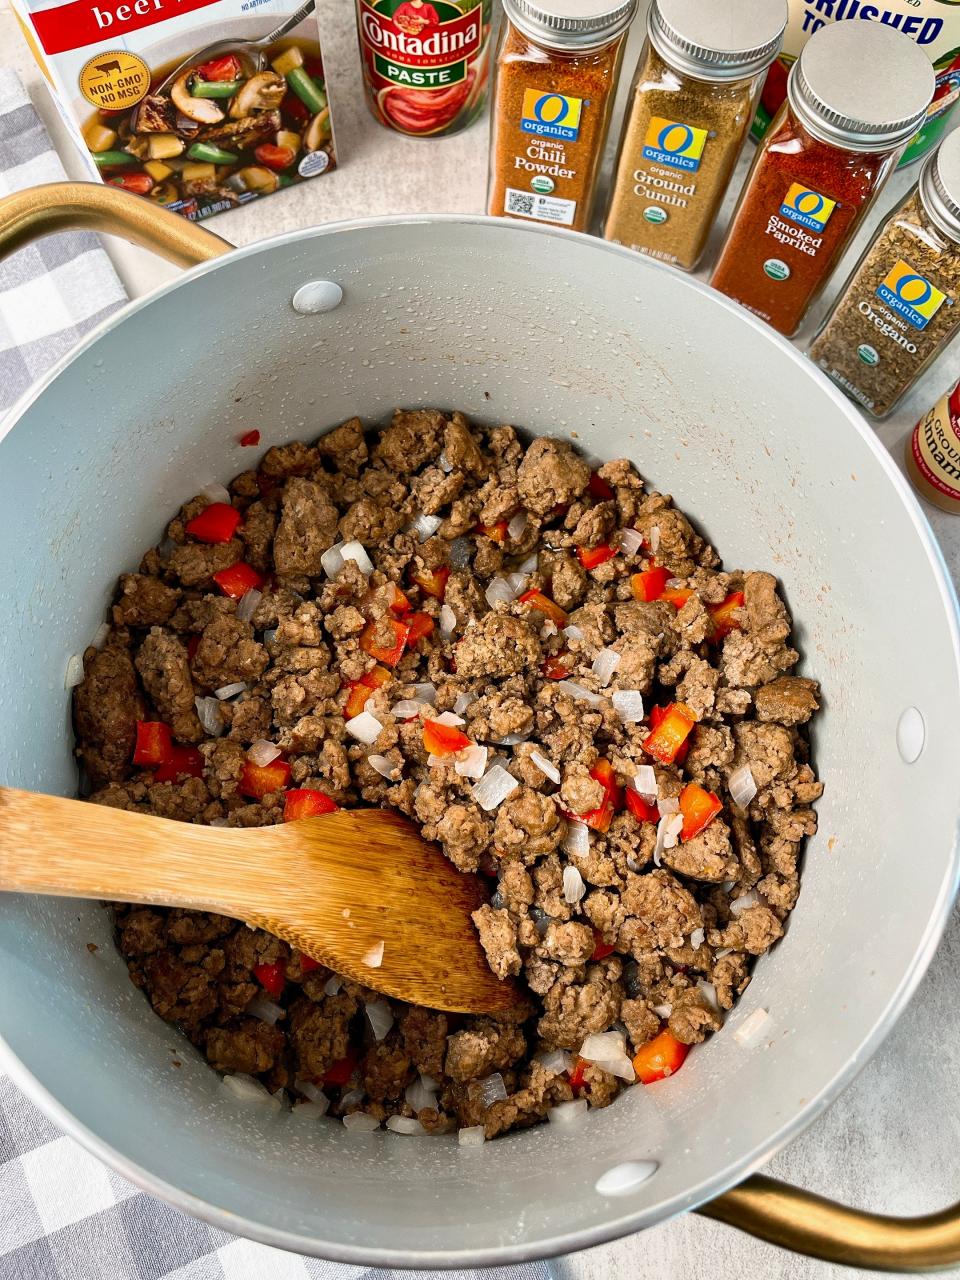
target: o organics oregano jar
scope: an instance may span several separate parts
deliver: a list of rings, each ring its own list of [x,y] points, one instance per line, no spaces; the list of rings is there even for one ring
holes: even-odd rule
[[[746,137],[765,73],[779,50],[787,18],[787,0],[654,0],[648,15],[647,37],[633,80],[603,233],[606,238],[688,270],[694,269],[702,253]]]
[[[496,76],[491,115],[491,144],[488,210],[491,214],[560,225],[584,232],[590,225],[597,179],[607,135],[627,29],[636,11],[637,0],[503,0],[505,19],[496,61]]]
[[[810,348],[811,359],[875,417],[884,418],[960,327],[960,132],[950,133],[936,153],[926,161],[919,182],[882,226],[856,267]]]

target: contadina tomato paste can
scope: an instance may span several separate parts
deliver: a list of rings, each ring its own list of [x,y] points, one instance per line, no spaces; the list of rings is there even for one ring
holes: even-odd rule
[[[960,0],[884,0],[875,4],[860,0],[789,0],[789,20],[780,57],[769,70],[752,130],[754,139],[762,137],[785,98],[788,72],[809,37],[826,24],[842,21],[869,21],[882,23],[898,30],[914,41],[928,55],[936,74],[936,90],[925,121],[904,154],[900,166],[910,164],[938,143],[945,131],[948,118],[960,94]]]
[[[487,97],[492,0],[357,0],[358,36],[370,110],[383,125],[409,136],[432,137],[454,133],[468,126],[482,111]]]

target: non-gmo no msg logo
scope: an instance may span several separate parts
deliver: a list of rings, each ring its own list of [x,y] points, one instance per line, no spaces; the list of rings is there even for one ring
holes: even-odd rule
[[[706,130],[664,118],[653,116],[649,122],[645,136],[642,154],[645,159],[670,167],[689,172],[696,172],[699,168],[708,134]]]
[[[908,321],[915,329],[924,330],[946,299],[946,295],[935,287],[903,260],[899,260],[876,289],[876,294],[891,310]]]
[[[836,202],[798,183],[792,183],[780,207],[781,214],[803,227],[817,233],[822,233],[836,206]]]
[[[524,92],[521,114],[520,127],[523,132],[565,141],[577,141],[583,103],[582,99],[528,88]]]

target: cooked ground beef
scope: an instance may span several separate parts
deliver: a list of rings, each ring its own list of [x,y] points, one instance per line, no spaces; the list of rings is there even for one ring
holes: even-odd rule
[[[551,1106],[577,1096],[607,1106],[625,1083],[599,1065],[562,1059],[593,1033],[619,1031],[630,1054],[665,1030],[684,1046],[704,1040],[748,984],[753,960],[777,941],[798,894],[801,844],[817,827],[811,804],[820,794],[802,727],[818,708],[819,685],[795,674],[790,619],[771,574],[721,570],[718,556],[667,496],[649,491],[629,460],[614,460],[595,473],[567,442],[540,437],[526,447],[512,427],[473,428],[460,413],[400,410],[379,434],[352,418],[316,443],[276,446],[229,487],[241,523],[218,543],[198,541],[187,527],[212,501],[201,495],[187,502],[136,571],[121,574],[106,643],[84,654],[85,678],[74,694],[77,747],[95,802],[197,823],[252,827],[284,821],[284,789],[253,797],[246,781],[252,742],[273,740],[291,769],[287,787],[317,792],[341,806],[389,805],[414,818],[459,868],[489,877],[492,900],[474,918],[493,972],[525,983],[538,1011],[521,1026],[406,1006],[319,967],[273,936],[216,915],[117,905],[117,938],[131,975],[161,1017],[176,1023],[219,1071],[248,1073],[298,1099],[323,1087],[333,1114],[416,1117],[430,1133],[483,1124],[488,1137],[543,1120]],[[478,803],[477,778],[455,771],[464,754],[430,757],[423,726],[446,711],[485,760],[513,775],[514,789],[493,809]],[[165,781],[132,762],[138,721],[168,724],[178,753]],[[694,725],[680,751],[656,754],[649,739],[673,704]],[[259,591],[241,602],[220,591],[216,577],[240,560],[263,577]],[[330,577],[321,561],[333,544],[359,540],[375,568],[367,575],[353,558]],[[360,745],[345,728],[347,699],[383,726],[373,746]],[[757,788],[745,811],[732,799],[733,791]],[[694,799],[719,807],[697,825]],[[660,568],[659,585],[632,576]],[[642,719],[628,706],[642,695]]]

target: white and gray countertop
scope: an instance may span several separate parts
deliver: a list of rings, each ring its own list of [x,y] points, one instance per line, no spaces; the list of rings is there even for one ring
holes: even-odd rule
[[[940,1208],[960,1198],[960,1096],[960,914],[956,915],[916,997],[884,1045],[833,1107],[768,1164],[766,1172],[860,1207],[892,1214],[916,1214]],[[322,38],[341,164],[338,171],[210,221],[211,230],[238,244],[321,222],[381,214],[430,211],[476,213],[484,209],[487,138],[484,124],[452,138],[418,142],[393,135],[372,121],[362,97],[352,4],[347,0],[322,0]],[[562,1280],[716,1280],[737,1276],[750,1280],[841,1280],[870,1275],[795,1257],[715,1223],[688,1214],[640,1235],[557,1261],[554,1268]],[[5,0],[0,0],[0,61],[19,70],[73,177],[83,173]],[[960,341],[925,376],[896,413],[877,429],[881,440],[901,462],[904,440],[917,419],[960,374]],[[174,275],[176,270],[139,249],[108,239],[108,247],[131,296],[142,294]],[[926,507],[955,580],[960,583],[960,519]],[[882,198],[881,209],[890,208],[916,177],[916,168],[895,176]],[[877,589],[890,592],[891,609],[908,604],[909,583],[877,583]],[[640,46],[639,22],[626,53],[623,92]],[[944,785],[960,786],[957,762],[944,761]],[[851,255],[851,262],[878,220],[876,212]],[[915,848],[903,850],[905,868],[925,851]],[[808,342],[816,316],[797,341]],[[904,655],[904,661],[922,660],[922,654]]]

